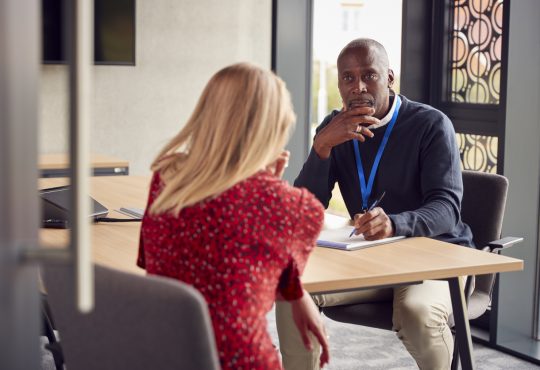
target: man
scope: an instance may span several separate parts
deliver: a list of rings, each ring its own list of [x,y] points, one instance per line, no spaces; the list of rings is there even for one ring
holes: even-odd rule
[[[307,187],[327,208],[334,184],[338,184],[358,234],[363,234],[366,239],[373,240],[394,236],[425,236],[466,246],[472,245],[472,235],[469,227],[459,219],[462,194],[462,180],[459,155],[451,122],[444,114],[429,106],[412,101],[391,91],[394,79],[384,47],[372,39],[357,39],[347,44],[338,57],[338,85],[343,104],[343,110],[332,112],[319,126],[308,158],[294,185]],[[447,320],[452,311],[448,285],[445,281],[427,281],[421,284],[404,287],[312,296],[318,306],[329,306],[363,302],[393,300],[393,325],[399,337],[420,368],[428,370],[449,369],[452,360],[453,342]],[[290,331],[290,309],[279,303],[276,309],[278,331],[285,370],[317,369],[317,349],[310,351],[306,350],[299,335]],[[377,207],[365,212],[384,191],[385,196]]]

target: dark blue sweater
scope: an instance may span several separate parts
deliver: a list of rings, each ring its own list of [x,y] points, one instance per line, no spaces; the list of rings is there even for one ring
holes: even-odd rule
[[[369,204],[385,190],[386,194],[380,205],[389,216],[393,223],[396,236],[425,236],[452,243],[473,246],[471,229],[460,220],[460,212],[463,189],[460,159],[453,127],[449,119],[441,112],[430,106],[411,101],[400,95],[402,103],[397,120],[389,139],[379,165],[374,182]],[[351,218],[362,210],[362,200],[352,140],[333,147],[330,157],[325,160],[320,159],[312,147],[308,158],[295,182],[295,186],[308,188],[327,208],[334,184],[338,183]],[[372,130],[375,136],[359,145],[365,176],[367,181],[376,153],[387,125]],[[317,132],[328,124],[339,111],[334,111],[317,127]]]

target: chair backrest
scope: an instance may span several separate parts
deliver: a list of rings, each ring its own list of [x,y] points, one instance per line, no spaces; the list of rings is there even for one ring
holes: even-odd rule
[[[463,221],[470,226],[473,234],[473,239],[477,249],[482,249],[490,242],[500,238],[508,188],[508,180],[501,175],[463,170],[463,186],[464,190],[462,204],[461,216]]]
[[[44,269],[43,278],[48,295],[48,299],[60,337],[66,365],[68,370],[103,369],[128,369],[132,370],[163,369],[178,369],[209,370],[220,369],[209,316],[205,301],[195,289],[178,281],[156,276],[138,276],[99,266],[95,267],[95,308],[90,314],[81,314],[75,309],[74,288],[70,267],[50,266]]]
[[[464,190],[461,214],[462,220],[471,227],[474,242],[477,249],[482,249],[491,242],[500,239],[508,187],[508,180],[501,175],[470,171],[463,171],[463,184]],[[475,286],[474,290],[469,298],[468,313],[470,319],[477,318],[485,312],[491,301],[491,296],[496,274],[488,274],[475,276]],[[449,320],[450,325],[453,325],[453,315]]]

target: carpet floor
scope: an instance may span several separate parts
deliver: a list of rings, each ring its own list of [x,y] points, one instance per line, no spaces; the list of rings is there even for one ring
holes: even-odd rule
[[[330,343],[330,349],[331,361],[325,370],[411,370],[418,369],[416,364],[394,332],[365,327],[337,322],[323,317]],[[477,370],[540,370],[540,366],[528,362],[499,351],[474,343],[474,357]],[[271,312],[267,315],[269,331],[275,344],[278,345],[277,332],[275,328],[275,314]]]
[[[325,370],[412,370],[417,369],[415,362],[393,332],[364,327],[336,322],[324,317],[324,322],[330,339],[331,361]],[[475,343],[474,348],[475,363],[478,370],[540,370],[540,366],[528,362],[509,355]],[[278,343],[273,310],[267,315],[269,331],[273,341],[277,347]],[[49,352],[43,349],[42,354],[42,370],[55,370],[53,360]],[[46,344],[46,338],[42,337],[42,343]]]

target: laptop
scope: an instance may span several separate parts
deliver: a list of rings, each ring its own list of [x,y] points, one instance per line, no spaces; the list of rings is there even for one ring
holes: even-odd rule
[[[59,228],[69,228],[70,198],[70,186],[61,186],[58,187],[39,190],[42,206],[42,227]],[[95,219],[99,217],[105,217],[108,213],[108,209],[91,197],[91,211],[89,217]]]

